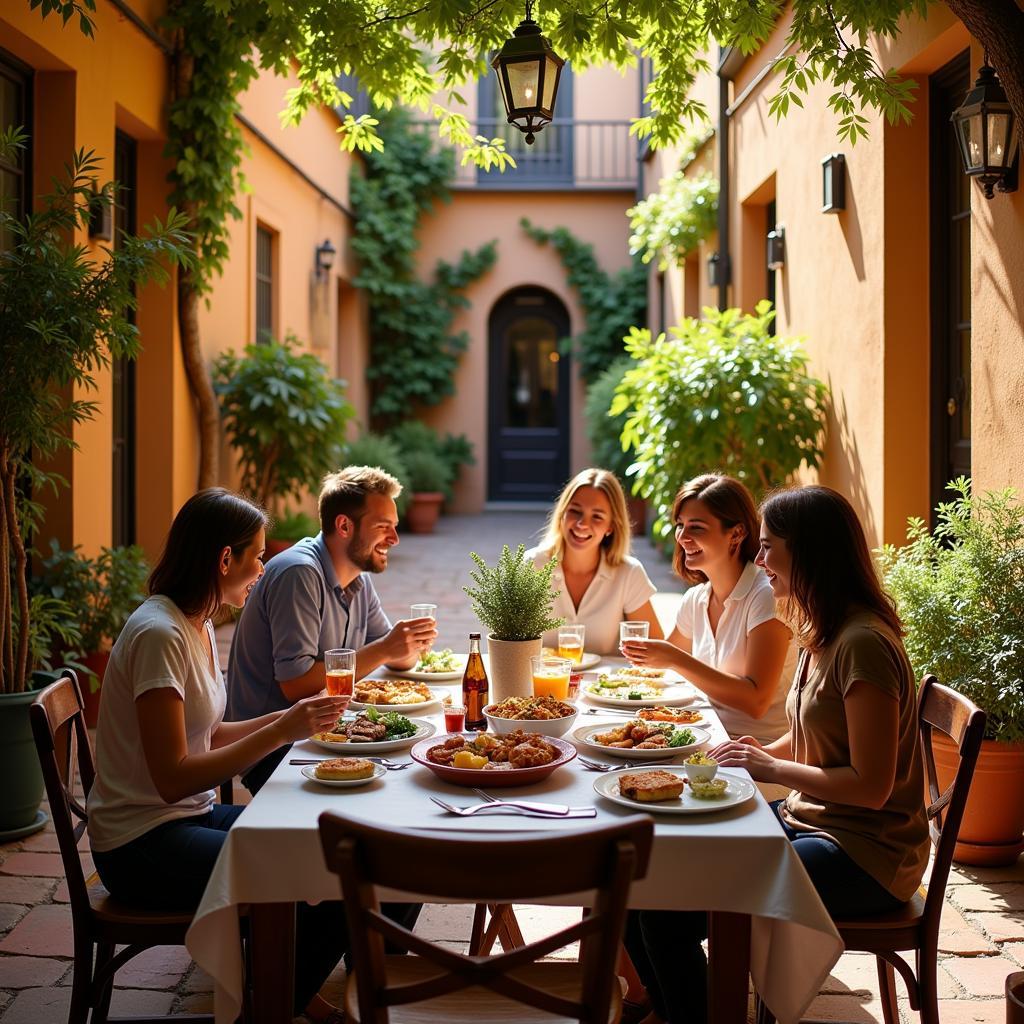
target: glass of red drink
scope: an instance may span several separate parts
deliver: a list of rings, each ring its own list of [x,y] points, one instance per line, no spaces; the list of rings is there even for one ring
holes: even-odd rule
[[[445,704],[443,709],[446,733],[455,734],[462,733],[465,729],[465,724],[466,706],[457,704]]]

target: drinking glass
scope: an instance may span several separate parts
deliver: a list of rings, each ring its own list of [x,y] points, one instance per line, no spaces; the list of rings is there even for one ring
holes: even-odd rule
[[[584,652],[585,625],[563,625],[558,631],[557,653],[559,658],[567,659],[575,664],[581,663]]]
[[[452,703],[444,705],[443,710],[445,726],[446,732],[450,734],[459,734],[465,731],[465,721],[466,709],[465,705]]]
[[[411,618],[430,618],[436,621],[437,605],[428,603],[419,603],[410,605]],[[423,649],[421,656],[432,650],[432,644]]]
[[[346,708],[353,695],[356,651],[352,649],[333,649],[325,652],[326,690],[328,695],[347,698],[342,713]]]
[[[572,662],[564,658],[552,658],[539,655],[531,658],[531,663],[533,682],[533,696],[538,697],[549,696],[559,700],[567,700],[569,692],[569,682],[572,666]]]
[[[622,643],[631,640],[647,640],[649,637],[649,623],[645,621],[625,621],[620,623],[620,648]]]

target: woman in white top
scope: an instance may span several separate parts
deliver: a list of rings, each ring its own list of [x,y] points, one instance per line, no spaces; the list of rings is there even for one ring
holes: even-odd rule
[[[631,535],[624,493],[616,476],[609,471],[593,468],[580,472],[564,488],[551,511],[542,543],[526,553],[539,567],[554,558],[559,562],[552,576],[553,587],[559,590],[554,603],[554,614],[569,623],[586,625],[585,646],[588,651],[604,655],[618,652],[619,624],[625,620],[648,621],[651,637],[663,636],[650,599],[656,591],[641,563],[629,554]],[[545,645],[557,647],[557,629],[544,636]]]
[[[677,494],[672,508],[676,540],[673,564],[676,574],[693,585],[684,595],[675,627],[668,640],[628,641],[621,650],[635,665],[674,669],[705,691],[731,737],[751,735],[762,742],[770,742],[786,732],[785,696],[797,659],[791,631],[777,616],[773,591],[763,571],[753,563],[759,549],[759,522],[750,492],[738,481],[725,475],[707,474],[688,482]]]
[[[309,697],[286,710],[244,722],[224,723],[225,692],[210,618],[223,603],[241,607],[262,572],[266,519],[261,509],[227,490],[215,488],[199,492],[186,502],[174,520],[161,557],[149,580],[150,597],[132,614],[113,647],[104,680],[97,733],[97,776],[88,798],[88,827],[95,866],[107,890],[125,903],[179,911],[197,907],[226,835],[243,808],[214,804],[214,788],[281,746],[333,725],[344,704],[336,697]],[[339,903],[299,907],[297,939],[296,1010],[325,1021],[335,1011],[315,993],[343,954],[346,942]]]

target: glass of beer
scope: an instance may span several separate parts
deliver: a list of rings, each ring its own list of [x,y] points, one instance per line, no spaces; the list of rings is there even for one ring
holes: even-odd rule
[[[531,662],[533,682],[533,696],[538,697],[549,696],[563,701],[568,699],[570,674],[573,663],[564,658],[552,658],[541,655],[531,657]]]
[[[353,694],[356,652],[352,649],[333,649],[325,652],[326,688],[327,695],[345,697],[351,700]]]
[[[558,631],[557,653],[559,658],[567,659],[577,665],[581,663],[584,652],[585,625],[562,625]]]

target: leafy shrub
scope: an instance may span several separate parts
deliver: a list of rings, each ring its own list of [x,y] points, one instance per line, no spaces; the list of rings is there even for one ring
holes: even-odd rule
[[[496,639],[509,641],[537,639],[545,632],[561,625],[565,619],[553,617],[552,610],[554,595],[551,588],[551,575],[557,563],[553,558],[540,569],[525,555],[526,547],[520,543],[515,554],[505,545],[496,565],[491,567],[474,551],[470,555],[478,569],[469,573],[476,586],[463,588],[470,599],[474,614]]]
[[[427,452],[441,459],[446,464],[448,484],[440,489],[448,502],[452,499],[454,485],[463,466],[475,464],[472,444],[465,435],[446,434],[442,437],[430,427],[418,420],[407,420],[400,423],[387,434],[398,446],[404,460],[408,463],[408,456],[415,452]]]
[[[347,447],[345,461],[346,465],[360,465],[380,468],[395,477],[404,488],[396,501],[399,515],[403,515],[408,504],[410,492],[408,470],[400,450],[392,439],[383,435],[367,432],[350,442]]]
[[[230,445],[238,451],[243,487],[268,509],[279,499],[290,495],[299,498],[340,462],[347,425],[356,412],[345,396],[345,381],[330,378],[324,364],[314,354],[296,351],[298,340],[291,334],[282,342],[273,341],[246,346],[242,357],[229,350],[216,359],[213,370],[215,392],[221,397],[222,414]]]
[[[987,712],[986,738],[1009,742],[1024,742],[1024,508],[1012,488],[972,496],[970,479],[960,478],[948,485],[959,497],[937,506],[937,525],[931,533],[921,518],[908,519],[907,545],[897,548],[888,544],[879,551],[879,564],[885,585],[894,598],[907,631],[905,646],[917,676],[932,671],[940,681],[968,697]]]
[[[623,358],[612,364],[589,385],[587,392],[585,410],[588,436],[592,449],[594,465],[607,469],[616,474],[625,487],[627,483],[626,472],[633,460],[632,452],[623,451],[621,436],[629,413],[625,410],[612,417],[610,413],[616,390],[628,369],[633,365],[631,359]]]
[[[412,493],[437,492],[443,493],[451,487],[451,478],[449,466],[437,455],[429,451],[419,450],[402,454],[408,475],[409,488]]]
[[[629,240],[630,252],[640,256],[645,265],[657,256],[659,269],[664,270],[671,266],[681,266],[703,241],[716,231],[719,190],[719,183],[711,173],[689,178],[681,171],[660,180],[658,192],[653,193],[628,211],[632,233]]]
[[[309,536],[314,536],[320,531],[320,524],[314,517],[303,511],[293,512],[287,511],[272,523],[271,536],[277,540],[288,541],[296,541]]]
[[[658,516],[653,527],[656,535],[667,536],[673,527],[667,518],[673,496],[683,482],[703,472],[722,471],[742,480],[757,497],[782,484],[804,463],[816,467],[822,459],[828,392],[826,385],[807,373],[807,357],[799,341],[771,334],[770,327],[775,314],[768,301],[761,301],[752,316],[737,309],[704,309],[704,319],[686,318],[681,325],[654,339],[648,330],[633,329],[625,347],[635,361],[616,390],[611,415],[628,414],[622,440],[636,453],[632,468],[639,493],[653,502]]]

